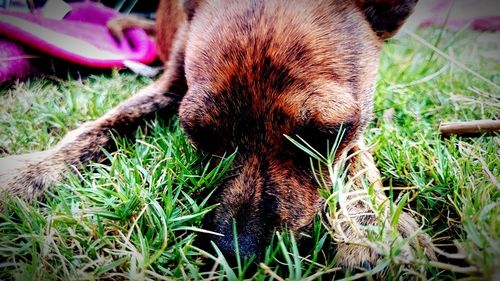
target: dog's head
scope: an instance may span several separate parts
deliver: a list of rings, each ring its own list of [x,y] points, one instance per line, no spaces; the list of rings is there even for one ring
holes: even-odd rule
[[[318,186],[311,174],[309,157],[285,138],[299,136],[319,151],[326,151],[328,141],[332,145],[341,127],[345,130],[337,153],[345,151],[360,137],[370,118],[375,78],[382,41],[394,34],[411,11],[417,1],[383,0],[320,1],[314,0],[233,1],[215,0],[211,1],[186,1],[191,23],[185,56],[185,71],[189,90],[182,101],[179,114],[183,128],[193,143],[203,151],[219,155],[239,149],[233,164],[238,173],[221,186],[214,198],[220,205],[207,219],[206,227],[225,236],[212,238],[224,254],[233,255],[232,221],[236,221],[240,252],[244,256],[259,255],[274,230],[285,224],[292,229],[298,231],[309,226],[320,207],[320,197],[316,190]]]

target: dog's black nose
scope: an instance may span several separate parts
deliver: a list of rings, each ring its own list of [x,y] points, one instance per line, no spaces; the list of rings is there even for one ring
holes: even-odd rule
[[[232,262],[236,260],[238,254],[241,259],[245,259],[252,258],[260,260],[264,243],[264,238],[260,231],[244,224],[243,222],[239,221],[240,224],[243,224],[242,227],[236,227],[236,234],[233,230],[233,226],[230,224],[215,226],[216,232],[217,232],[225,236],[212,236],[212,240],[229,262]]]

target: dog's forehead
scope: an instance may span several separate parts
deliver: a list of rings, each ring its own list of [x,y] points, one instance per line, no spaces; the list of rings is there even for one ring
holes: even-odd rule
[[[360,56],[377,57],[380,43],[371,30],[363,16],[354,8],[354,4],[345,4],[350,1],[341,1],[333,6],[330,1],[293,1],[289,3],[282,1],[211,1],[210,5],[204,5],[192,20],[186,51],[186,76],[189,83],[199,79],[199,70],[203,69],[203,75],[216,77],[220,81],[220,75],[227,76],[233,73],[245,71],[250,74],[257,73],[265,68],[274,67],[275,70],[292,72],[295,77],[327,76],[336,80],[349,79],[359,65],[358,61]],[[331,10],[332,17],[324,17],[324,9]],[[219,5],[223,5],[224,12],[220,11]],[[261,63],[261,69],[255,62]]]
[[[205,7],[193,19],[186,51],[185,71],[189,89],[187,98],[198,106],[190,109],[191,114],[205,115],[201,123],[213,123],[223,115],[227,118],[255,118],[259,116],[276,116],[281,120],[290,120],[298,122],[306,122],[311,119],[318,123],[341,123],[349,119],[367,116],[362,111],[369,111],[362,104],[369,104],[373,83],[378,62],[379,44],[363,16],[349,5],[324,5],[327,1],[297,1],[309,4],[299,8],[281,6],[286,1],[249,1],[262,6],[227,4],[225,12],[221,13],[215,9],[217,5],[212,3],[213,9]],[[332,18],[317,18],[317,11],[323,8],[332,9]],[[242,4],[246,1],[234,1]]]

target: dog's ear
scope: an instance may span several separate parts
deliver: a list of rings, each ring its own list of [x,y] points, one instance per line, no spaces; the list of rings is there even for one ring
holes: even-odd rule
[[[379,38],[383,40],[391,37],[396,34],[399,29],[412,12],[418,1],[419,0],[355,0],[358,7],[364,14],[367,20]]]

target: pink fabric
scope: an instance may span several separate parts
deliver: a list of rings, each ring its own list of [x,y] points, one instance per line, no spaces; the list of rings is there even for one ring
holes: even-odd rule
[[[470,24],[470,28],[474,30],[483,31],[496,31],[500,30],[500,17],[487,17],[485,18],[480,18],[469,20],[465,20],[461,19],[457,20],[449,20],[446,22],[446,26],[453,31],[457,31],[461,29]],[[422,27],[434,26],[441,27],[444,23],[444,19],[437,17],[435,18],[424,19],[420,25]]]
[[[71,3],[72,11],[62,20],[55,20],[41,17],[35,14],[31,14],[0,10],[0,35],[36,50],[70,62],[96,68],[110,68],[123,66],[123,61],[128,60],[144,63],[151,63],[156,57],[155,44],[142,29],[133,28],[125,32],[126,40],[117,43],[105,25],[108,20],[119,13],[98,3],[89,2]],[[85,44],[75,44],[71,45],[72,39],[81,40],[76,42],[85,42]],[[83,49],[86,43],[93,47],[87,52]],[[26,27],[26,22],[34,25]],[[49,30],[40,32],[40,29]]]
[[[22,47],[18,44],[8,40],[0,38],[0,84],[9,81],[17,79],[26,79],[34,71],[28,57],[25,53]]]
[[[421,27],[432,26],[440,27],[444,25],[452,30],[457,31],[469,25],[468,27],[474,30],[485,31],[495,31],[500,30],[500,5],[495,1],[499,0],[485,0],[481,1],[473,0],[439,0],[428,6],[426,13],[429,16],[422,20],[420,24]]]

